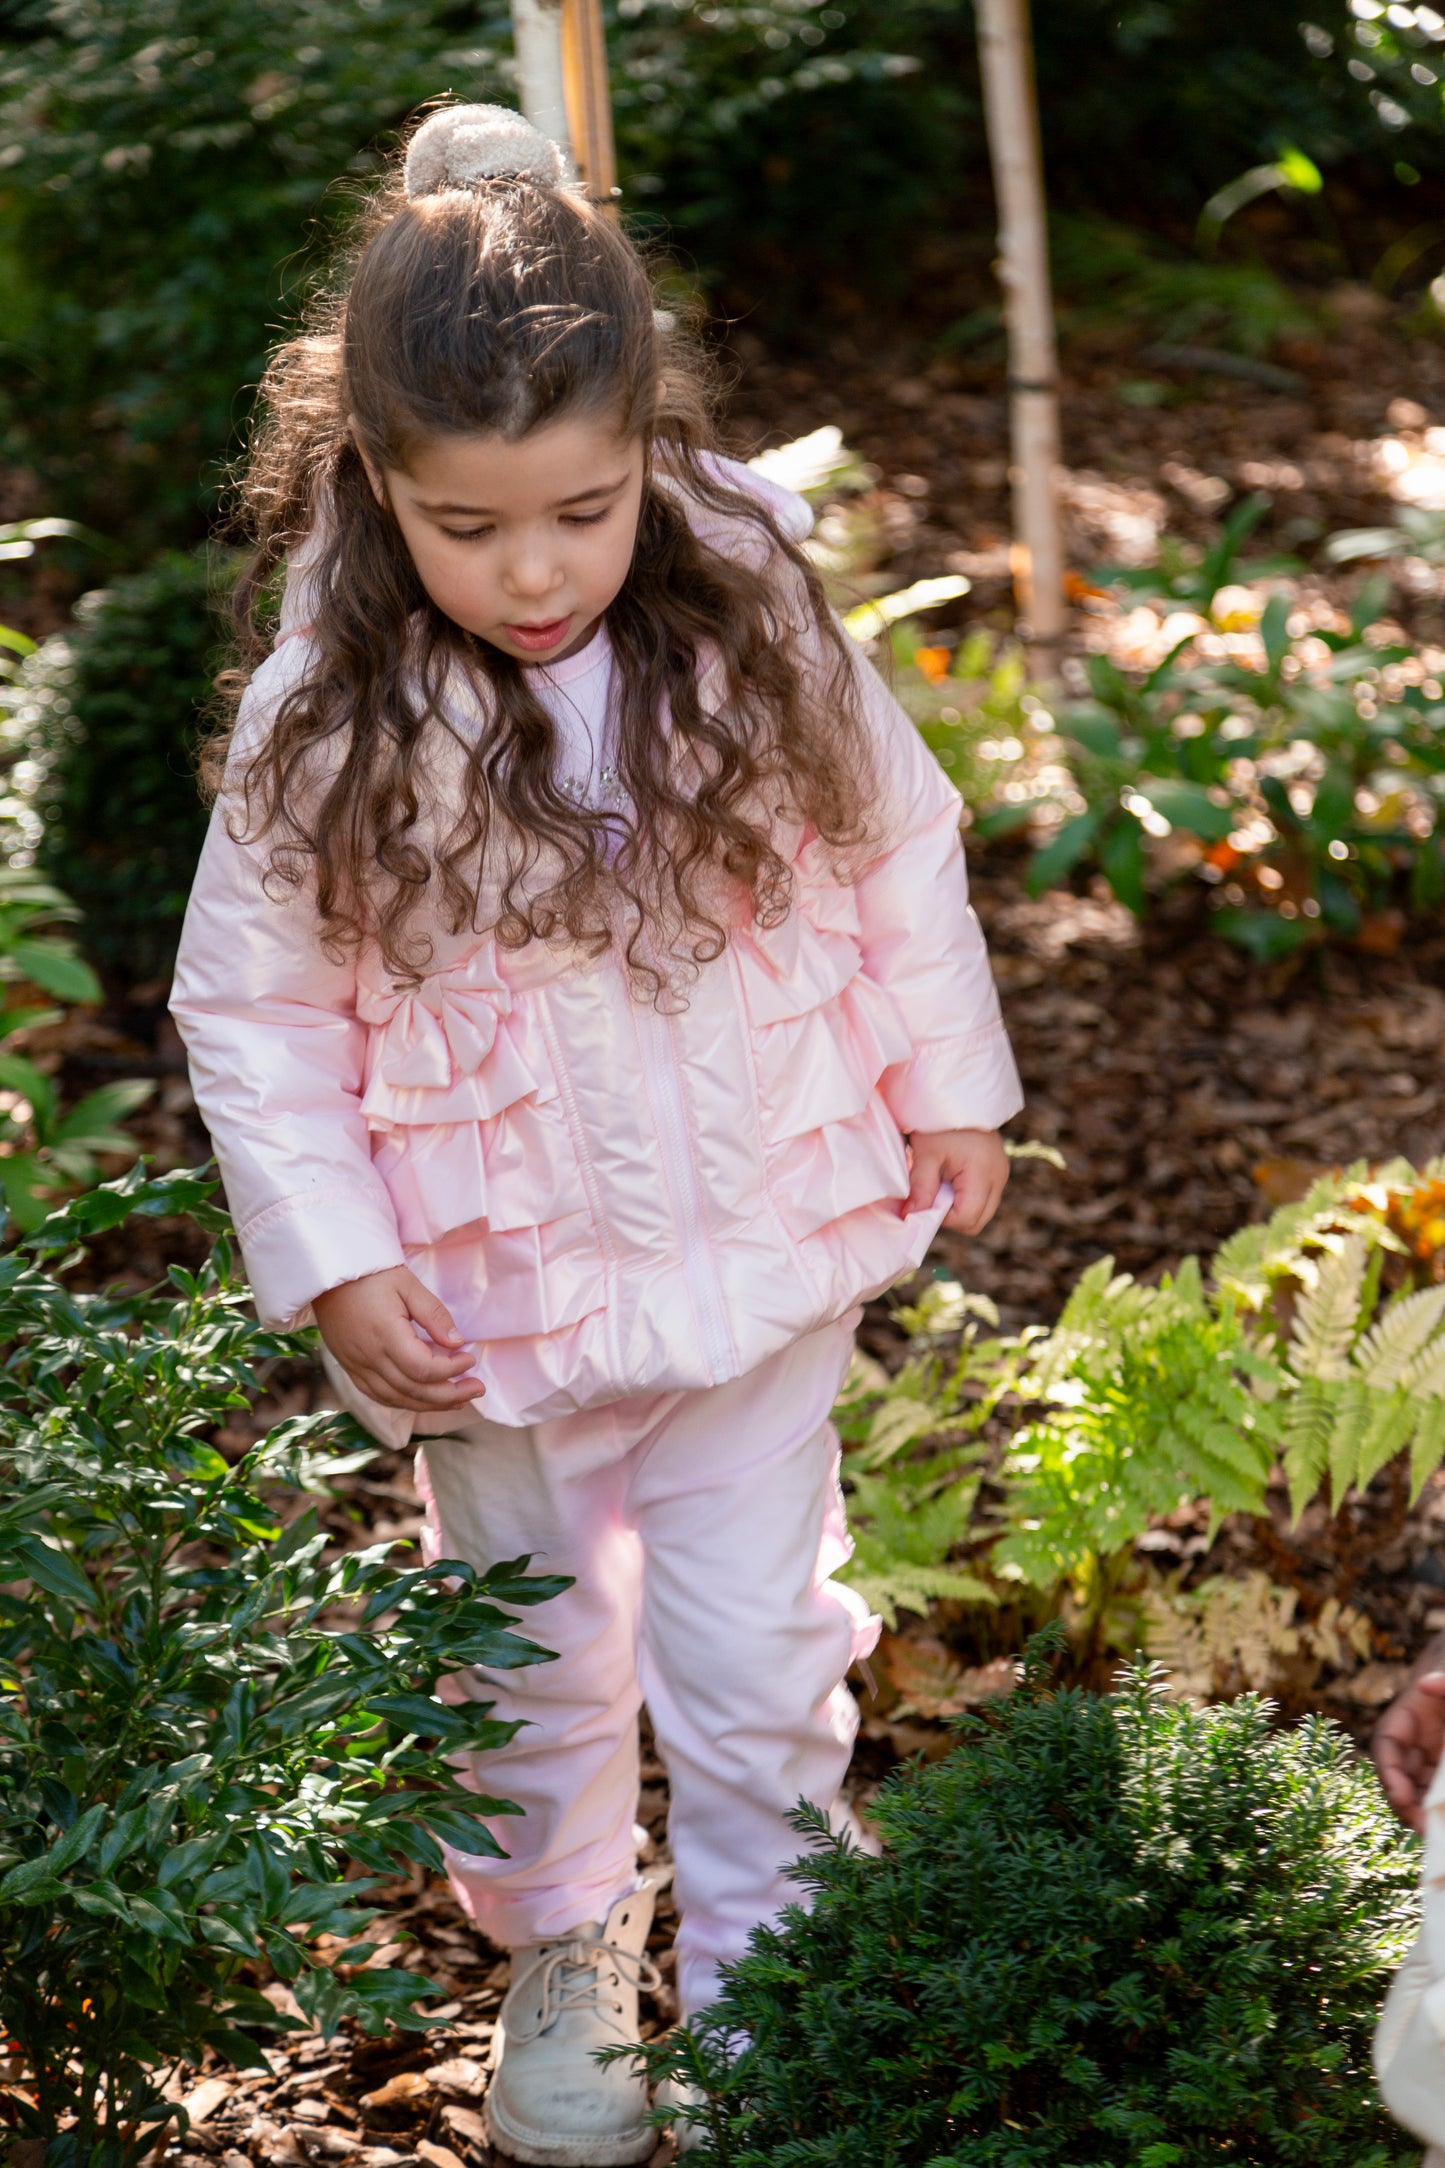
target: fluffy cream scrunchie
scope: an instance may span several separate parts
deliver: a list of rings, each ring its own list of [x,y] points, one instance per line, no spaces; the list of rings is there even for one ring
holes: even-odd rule
[[[405,161],[404,180],[408,200],[453,190],[463,190],[490,177],[524,178],[547,188],[563,185],[566,166],[559,145],[540,134],[520,113],[500,105],[472,104],[447,107],[433,114],[412,138]]]

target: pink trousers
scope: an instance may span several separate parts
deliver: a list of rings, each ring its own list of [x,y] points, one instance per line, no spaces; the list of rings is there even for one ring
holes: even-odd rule
[[[457,1683],[528,1726],[478,1769],[479,1783],[524,1807],[525,1819],[498,1818],[494,1831],[511,1856],[502,1860],[452,1856],[456,1892],[485,1934],[504,1947],[560,1935],[601,1917],[635,1884],[639,1706],[645,1698],[671,1786],[670,1831],[679,1908],[678,1989],[684,2015],[713,1998],[719,1964],[742,1954],[749,1932],[798,1893],[780,1871],[804,1846],[784,1818],[801,1798],[831,1810],[849,1759],[857,1711],[843,1678],[852,1660],[870,1647],[878,1629],[860,1599],[828,1577],[849,1555],[830,1410],[846,1367],[856,1316],[800,1340],[744,1377],[714,1389],[635,1398],[523,1429],[475,1420],[463,1432],[426,1441],[418,1461],[439,1552],[479,1566],[530,1553],[536,1569],[575,1575],[575,1587],[526,1617],[522,1628],[559,1658],[512,1673],[468,1672]]]

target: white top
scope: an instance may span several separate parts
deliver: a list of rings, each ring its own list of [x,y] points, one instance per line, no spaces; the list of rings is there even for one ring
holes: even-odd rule
[[[563,791],[578,802],[595,808],[620,807],[623,795],[615,767],[611,699],[613,656],[604,622],[585,647],[560,662],[524,665],[535,693],[558,729],[558,782]]]

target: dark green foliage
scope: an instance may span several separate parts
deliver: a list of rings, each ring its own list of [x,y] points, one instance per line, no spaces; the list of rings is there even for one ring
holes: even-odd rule
[[[830,1837],[808,1812],[797,1820],[817,1849],[793,1871],[815,1900],[754,1937],[716,2006],[688,2032],[645,2051],[654,2072],[679,2071],[708,2089],[708,2149],[692,2157],[744,2168],[1103,2168],[1381,2168],[1417,2157],[1375,2097],[1368,2051],[1377,2002],[1412,1933],[1416,1854],[1344,1737],[1323,1720],[1272,1734],[1268,1706],[1252,1698],[1200,1713],[1172,1704],[1143,1676],[1109,1698],[1046,1689],[1035,1650],[1027,1686],[991,1717],[969,1720],[946,1761],[897,1772],[875,1803],[887,1851],[877,1861]]]
[[[46,2144],[45,2168],[124,2168],[155,2152],[157,2125],[178,2113],[158,2093],[170,2069],[211,2049],[232,2062],[260,2063],[253,2030],[288,2026],[242,1971],[261,1957],[328,2034],[347,2015],[371,2029],[424,2025],[431,1984],[406,1968],[366,1968],[372,1890],[411,1862],[440,1867],[439,1839],[482,1854],[500,1849],[479,1815],[517,1811],[462,1788],[453,1760],[503,1745],[514,1730],[477,1701],[454,1707],[434,1699],[438,1679],[473,1664],[515,1668],[548,1653],[514,1633],[515,1610],[555,1594],[566,1581],[525,1577],[526,1560],[478,1574],[456,1561],[394,1567],[386,1546],[338,1555],[297,1493],[371,1457],[324,1455],[336,1417],[292,1419],[229,1464],[209,1438],[255,1391],[249,1366],[297,1347],[252,1322],[207,1180],[185,1173],[147,1182],[139,1170],[68,1205],[0,1262],[0,1980],[0,2024],[27,2077],[0,2096],[0,2119]],[[71,1293],[63,1275],[91,1239],[135,1213],[194,1216],[220,1233],[208,1267],[142,1293]]]
[[[145,570],[83,599],[72,626],[23,665],[22,706],[29,710],[32,741],[45,773],[38,805],[46,826],[38,861],[82,910],[84,949],[104,969],[119,970],[132,980],[168,974],[206,821],[196,777],[196,743],[222,653],[217,600],[222,570],[205,552],[163,555]]]
[[[216,487],[215,463],[243,409],[275,331],[305,274],[324,192],[337,178],[373,169],[376,138],[437,90],[494,95],[501,85],[485,48],[475,49],[478,22],[505,25],[505,9],[456,4],[456,0],[51,0],[7,55],[0,45],[0,314],[5,315],[9,363],[0,377],[13,425],[71,502],[150,549],[194,520],[198,489]]]

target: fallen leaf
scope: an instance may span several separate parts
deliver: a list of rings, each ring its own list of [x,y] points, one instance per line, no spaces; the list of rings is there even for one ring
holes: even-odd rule
[[[928,1635],[884,1635],[874,1661],[901,1696],[894,1717],[916,1716],[928,1721],[939,1721],[963,1714],[985,1701],[1012,1692],[1021,1671],[1014,1657],[1002,1657],[980,1667],[962,1667],[942,1642]]]
[[[1252,1169],[1252,1177],[1268,1203],[1274,1207],[1296,1202],[1303,1198],[1322,1170],[1317,1164],[1293,1157],[1287,1156],[1258,1162]]]
[[[464,2164],[456,2153],[449,2148],[433,2141],[423,2139],[418,2143],[416,2151],[419,2158],[430,2164],[430,2168],[464,2168]]]
[[[189,2093],[184,2096],[182,2102],[193,2128],[205,2122],[234,2092],[234,2081],[226,2078],[211,2077],[203,2080]]]
[[[450,2130],[467,2140],[480,2146],[488,2143],[484,2118],[475,2110],[449,2102],[442,2110],[442,2120]]]
[[[443,2091],[478,2092],[484,2089],[486,2080],[485,2071],[479,2063],[471,2059],[458,2056],[434,2065],[424,2075],[432,2087]]]
[[[318,2098],[308,2097],[292,2103],[289,2112],[297,2118],[322,2124],[327,2121],[331,2112],[328,2103]]]
[[[429,2073],[418,2071],[402,2071],[372,2092],[362,2096],[360,2104],[363,2109],[372,2110],[402,2105],[414,2100],[431,2089],[432,2081]]]

